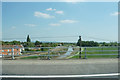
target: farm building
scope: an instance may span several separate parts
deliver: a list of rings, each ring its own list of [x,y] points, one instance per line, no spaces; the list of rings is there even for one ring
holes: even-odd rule
[[[14,52],[14,55],[21,55],[23,53],[21,53],[23,49],[24,51],[24,47],[21,45],[2,45],[2,49],[0,51],[1,53],[0,54],[5,55],[12,55],[12,52]]]

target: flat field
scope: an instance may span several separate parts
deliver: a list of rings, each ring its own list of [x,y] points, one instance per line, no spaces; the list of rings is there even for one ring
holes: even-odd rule
[[[92,47],[94,48],[90,47],[88,47],[87,46],[86,51],[85,50],[85,48],[82,48],[82,56],[80,57],[85,58],[85,52],[86,52],[86,57],[89,58],[117,58],[118,56],[118,48],[116,47]],[[69,57],[74,59],[75,57],[75,59],[79,58],[79,52],[75,52],[73,55],[73,56]],[[74,49],[77,50],[79,49]]]

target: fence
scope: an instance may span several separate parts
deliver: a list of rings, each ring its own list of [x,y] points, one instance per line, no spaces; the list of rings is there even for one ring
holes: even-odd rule
[[[10,49],[9,50],[11,49],[11,51],[2,52],[2,59],[3,58],[7,57],[11,57],[14,61],[15,57],[30,57],[30,56],[34,58],[35,57],[41,57],[39,58],[43,57],[42,58],[44,57],[49,60],[53,58],[56,59],[68,59],[79,58],[81,56],[85,59],[90,58],[94,56],[97,58],[101,56],[102,57],[103,55],[103,59],[105,55],[106,57],[110,56],[108,57],[112,56],[111,57],[115,56],[116,57],[117,55],[117,58],[120,58],[120,51],[119,47],[114,47],[116,46],[112,47],[81,47],[83,49],[80,49],[80,47],[71,47],[72,46],[66,47],[61,46],[57,47],[30,47],[32,48],[25,47],[23,51],[22,49],[24,48],[20,48],[20,52],[19,50],[17,51],[14,50],[19,48],[3,48],[1,49],[4,50]],[[11,53],[9,54],[3,54],[4,53]],[[78,54],[81,52],[83,54]],[[19,54],[20,53],[22,54]]]

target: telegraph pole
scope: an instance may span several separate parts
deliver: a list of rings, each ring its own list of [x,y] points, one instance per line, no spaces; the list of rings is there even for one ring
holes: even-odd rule
[[[81,49],[82,43],[81,36],[79,36],[79,40],[80,48],[79,57],[81,60]]]

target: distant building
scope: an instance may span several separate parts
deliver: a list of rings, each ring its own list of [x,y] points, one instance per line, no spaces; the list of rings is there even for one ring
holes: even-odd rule
[[[2,45],[2,50],[0,50],[0,52],[2,52],[2,55],[12,55],[12,48],[14,52],[14,55],[21,55],[22,53],[21,53],[23,49],[24,50],[24,47],[22,45]],[[1,54],[1,53],[0,54]]]

